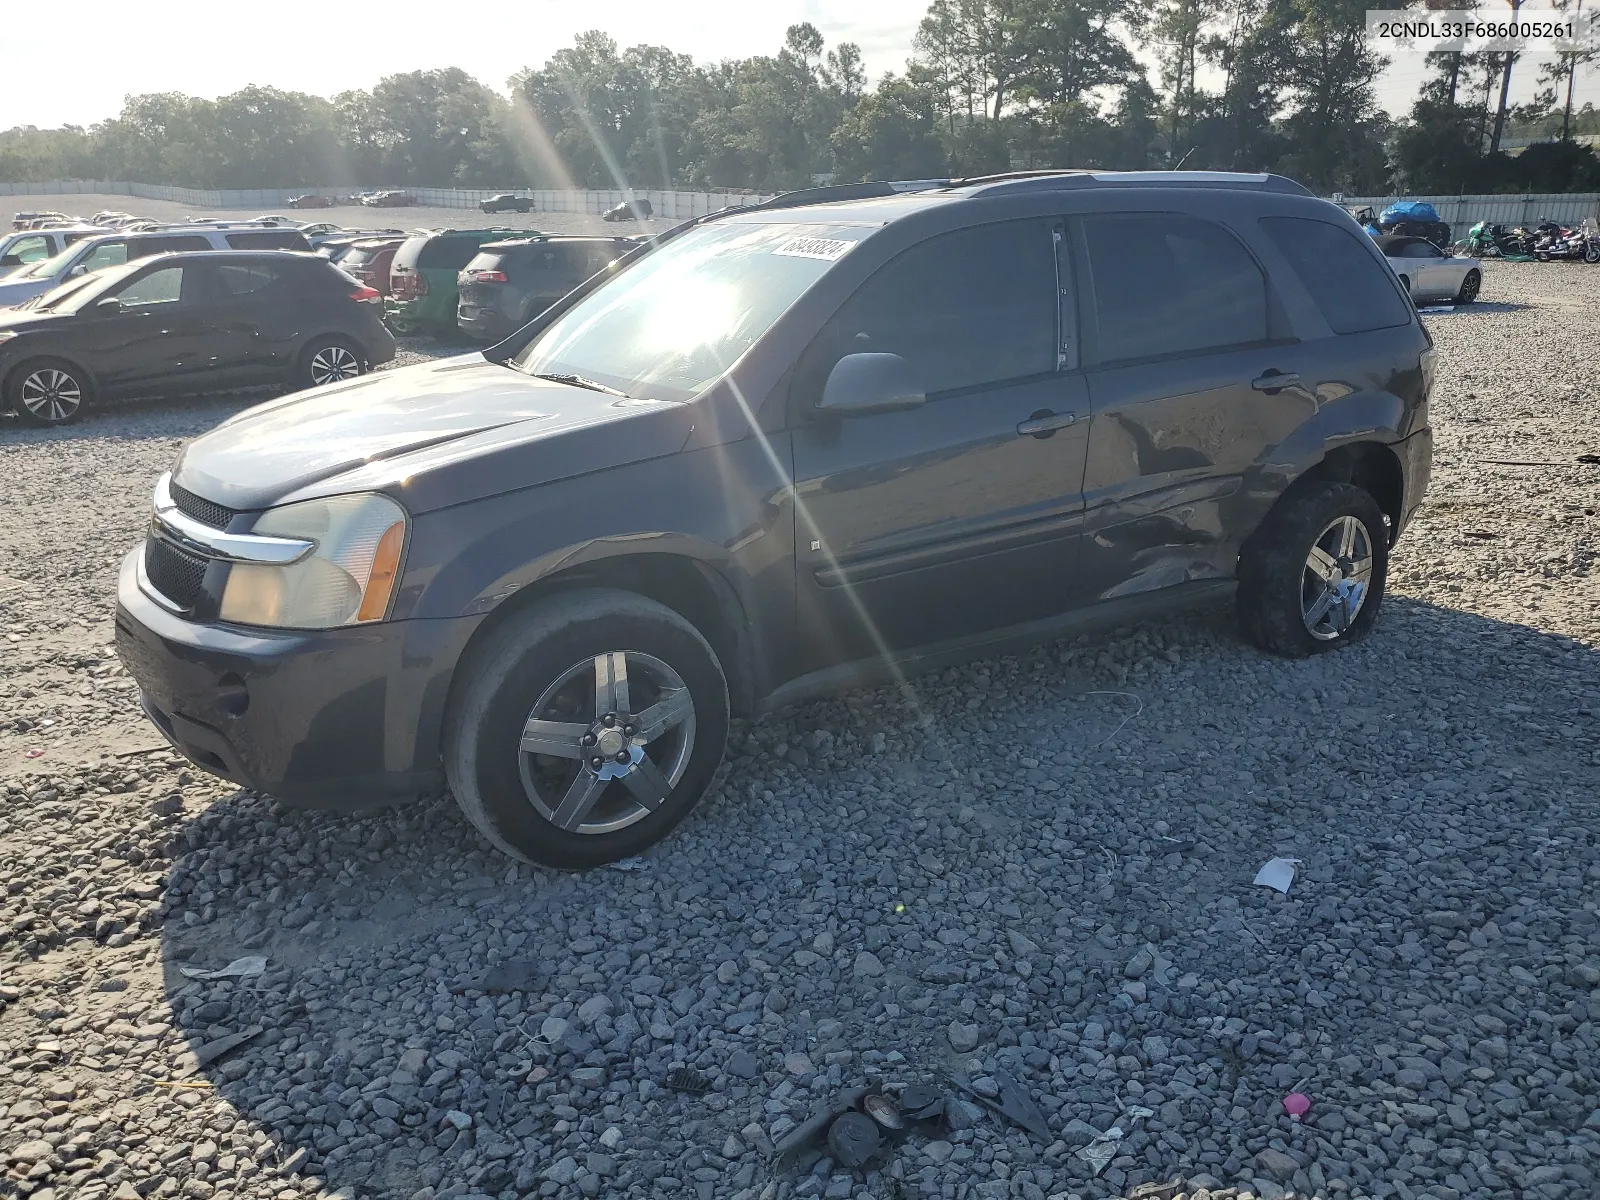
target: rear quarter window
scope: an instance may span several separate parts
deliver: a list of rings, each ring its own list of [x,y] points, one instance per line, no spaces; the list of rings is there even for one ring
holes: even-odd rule
[[[435,237],[427,240],[420,250],[415,262],[417,269],[446,269],[459,271],[477,254],[480,243],[475,239],[463,237]]]
[[[1343,335],[1405,325],[1411,321],[1411,310],[1391,272],[1378,261],[1355,233],[1326,222],[1307,218],[1273,216],[1261,218],[1261,225],[1288,262],[1334,332]]]
[[[267,230],[226,234],[226,241],[231,248],[243,250],[260,250],[273,249],[296,250],[309,250],[309,244],[301,234],[295,231],[283,230]]]

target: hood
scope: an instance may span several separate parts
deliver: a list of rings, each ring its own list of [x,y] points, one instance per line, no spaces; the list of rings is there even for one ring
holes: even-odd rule
[[[0,330],[21,333],[39,331],[73,319],[75,314],[47,312],[9,308],[0,308]]]
[[[20,303],[54,287],[56,281],[52,279],[37,279],[19,280],[11,276],[0,277],[0,309]]]
[[[682,449],[693,427],[690,406],[624,398],[528,376],[475,354],[375,374],[303,392],[246,410],[186,446],[173,470],[174,480],[196,494],[235,510],[256,510],[282,503],[351,491],[383,490],[401,499],[414,514]]]

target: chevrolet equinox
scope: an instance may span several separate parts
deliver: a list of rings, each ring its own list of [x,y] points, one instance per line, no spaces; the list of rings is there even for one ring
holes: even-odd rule
[[[1245,637],[1279,656],[1319,653],[1365,637],[1379,613],[1390,549],[1421,501],[1430,474],[1433,346],[1393,273],[1349,214],[1277,176],[1069,172],[817,189],[695,220],[640,248],[487,351],[332,384],[254,407],[187,445],[156,486],[150,535],[121,568],[116,640],[151,720],[198,766],[296,805],[345,807],[447,785],[481,833],[509,855],[557,867],[584,867],[634,854],[665,836],[697,803],[722,758],[730,717],[1233,592]]]

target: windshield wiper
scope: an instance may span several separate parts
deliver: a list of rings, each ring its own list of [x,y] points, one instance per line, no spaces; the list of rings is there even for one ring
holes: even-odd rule
[[[532,377],[576,386],[624,398],[633,399],[627,393],[575,373],[534,373]]]

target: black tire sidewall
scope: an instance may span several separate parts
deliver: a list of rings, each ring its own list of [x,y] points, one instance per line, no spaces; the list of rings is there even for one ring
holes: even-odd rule
[[[1475,301],[1481,288],[1481,273],[1476,271],[1467,273],[1457,297],[1457,303],[1469,304]],[[1470,296],[1468,292],[1468,286],[1474,274],[1478,275],[1476,286],[1472,287]]]
[[[729,716],[726,680],[711,648],[681,616],[644,601],[658,613],[629,604],[620,611],[587,613],[543,631],[532,621],[529,636],[508,638],[475,669],[459,710],[447,760],[453,782],[471,790],[496,838],[526,860],[557,868],[580,869],[635,855],[664,838],[693,810],[723,759]],[[523,727],[539,694],[563,671],[600,653],[619,650],[643,652],[666,662],[684,679],[695,705],[695,744],[687,767],[665,804],[632,826],[611,834],[587,835],[561,831],[539,813],[526,796],[520,774],[518,745]]]
[[[1265,650],[1286,657],[1304,657],[1337,649],[1363,639],[1375,624],[1386,592],[1388,559],[1388,533],[1380,507],[1368,492],[1351,484],[1325,481],[1313,483],[1284,499],[1247,543],[1240,560],[1239,613],[1246,637]],[[1338,516],[1355,516],[1365,527],[1373,552],[1373,569],[1368,595],[1351,628],[1335,639],[1316,639],[1304,626],[1300,610],[1303,573],[1313,542]]]
[[[92,399],[92,385],[88,372],[71,361],[52,357],[43,357],[22,361],[5,379],[5,401],[21,423],[42,428],[58,428],[75,422]],[[79,385],[80,403],[70,416],[58,421],[41,418],[34,414],[22,403],[21,392],[24,380],[33,373],[44,368],[54,368],[68,373]]]

